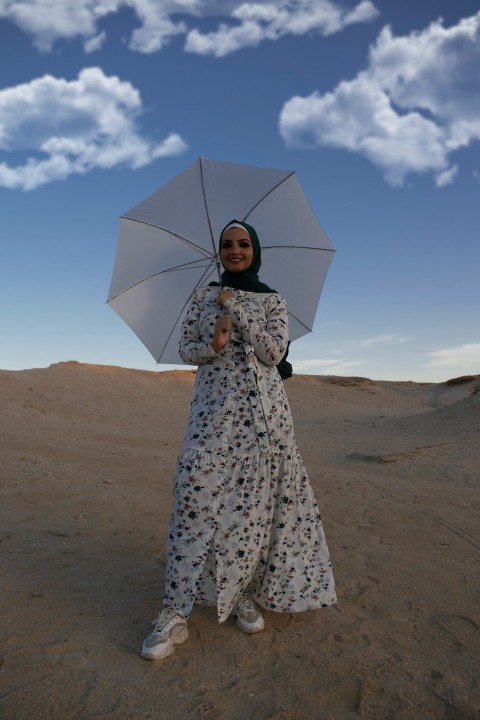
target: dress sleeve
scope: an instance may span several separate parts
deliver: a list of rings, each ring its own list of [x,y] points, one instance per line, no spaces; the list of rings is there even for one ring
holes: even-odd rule
[[[224,304],[233,322],[242,335],[244,341],[252,345],[256,356],[265,364],[272,367],[278,364],[284,356],[288,346],[288,316],[286,303],[283,297],[274,292],[267,300],[266,315],[266,322],[262,322],[250,317],[241,301],[235,298],[228,299]]]
[[[206,342],[202,340],[200,332],[200,318],[201,304],[202,298],[196,292],[183,320],[181,330],[181,335],[179,343],[179,353],[183,361],[188,364],[197,365],[203,364],[218,356],[213,347],[211,341]]]

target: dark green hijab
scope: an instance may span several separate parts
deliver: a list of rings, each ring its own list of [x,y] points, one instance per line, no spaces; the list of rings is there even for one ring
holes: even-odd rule
[[[261,249],[259,240],[255,229],[250,225],[242,221],[233,219],[223,228],[220,234],[219,247],[219,252],[221,248],[222,237],[227,228],[234,223],[243,227],[249,235],[251,240],[253,251],[253,259],[251,264],[246,270],[236,273],[224,269],[221,278],[221,283],[211,281],[210,286],[215,286],[230,287],[241,290],[260,293],[274,293],[278,292],[259,280],[258,274],[261,264]],[[287,350],[281,362],[276,366],[283,380],[292,376],[292,366],[286,359],[288,355],[290,342],[288,343]]]
[[[221,243],[224,232],[234,223],[243,227],[250,236],[253,252],[253,259],[251,265],[245,270],[237,273],[224,270],[221,277],[221,285],[247,291],[262,293],[275,293],[276,291],[260,281],[258,275],[261,264],[261,249],[259,240],[256,232],[254,228],[248,224],[234,219],[229,222],[223,229],[220,234],[219,247],[219,252],[221,249]],[[213,285],[219,283],[210,283]]]

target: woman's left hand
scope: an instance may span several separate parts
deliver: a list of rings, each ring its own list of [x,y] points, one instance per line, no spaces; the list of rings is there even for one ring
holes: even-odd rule
[[[225,291],[220,292],[218,296],[217,295],[216,303],[223,307],[226,300],[230,299],[234,297],[234,295],[231,291],[227,290],[223,290]]]

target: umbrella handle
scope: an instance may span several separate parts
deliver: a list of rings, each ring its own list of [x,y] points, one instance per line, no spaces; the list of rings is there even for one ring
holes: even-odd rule
[[[224,307],[226,306],[222,306],[223,311],[224,315],[226,315],[228,314],[228,310]],[[224,288],[223,284],[220,284],[221,290],[220,292],[223,292],[225,288]]]

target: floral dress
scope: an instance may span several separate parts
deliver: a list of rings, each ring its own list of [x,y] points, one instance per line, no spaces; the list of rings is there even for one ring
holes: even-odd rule
[[[224,621],[235,606],[242,591],[247,590],[260,605],[272,611],[293,612],[328,606],[336,602],[333,574],[318,508],[296,443],[289,404],[276,366],[286,351],[288,340],[288,316],[284,299],[276,293],[256,293],[232,290],[234,297],[225,302],[224,310],[216,303],[219,287],[205,287],[196,292],[183,322],[179,352],[186,363],[198,365],[185,441],[177,462],[172,515],[169,526],[166,580],[164,602],[187,618],[194,602],[217,606],[219,622]],[[226,311],[232,320],[230,340],[218,355],[212,348],[215,321]]]

